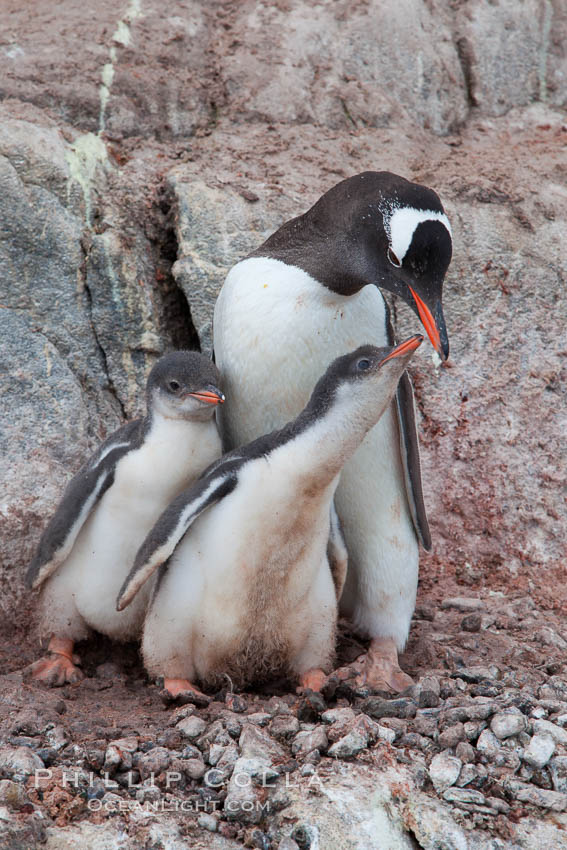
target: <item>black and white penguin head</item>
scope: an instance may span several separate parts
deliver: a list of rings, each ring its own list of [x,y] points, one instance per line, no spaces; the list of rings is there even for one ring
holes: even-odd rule
[[[443,281],[452,256],[451,227],[439,198],[433,190],[391,173],[368,171],[343,180],[328,191],[303,215],[286,223],[251,256],[272,256],[300,267],[329,289],[346,296],[353,295],[366,285],[374,284],[391,292],[406,301],[418,315],[435,349],[443,361],[448,357],[449,346],[442,306]]]
[[[357,416],[366,421],[368,427],[372,427],[380,418],[390,403],[402,374],[411,358],[424,339],[419,333],[392,347],[378,347],[370,345],[364,345],[352,352],[333,361],[314,389],[311,402],[319,412],[341,410],[347,413],[346,419]]]
[[[202,354],[192,351],[176,351],[163,356],[155,363],[148,377],[146,393],[149,413],[154,410],[163,416],[175,419],[206,420],[212,417],[217,405],[224,402],[224,396],[219,388],[220,374],[214,363]]]

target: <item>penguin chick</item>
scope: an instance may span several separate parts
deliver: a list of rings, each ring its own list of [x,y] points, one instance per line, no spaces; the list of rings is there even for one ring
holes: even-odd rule
[[[145,540],[116,603],[120,611],[130,603],[159,566],[160,571],[144,625],[142,646],[145,665],[151,676],[165,676],[165,688],[172,697],[198,699],[203,696],[194,683],[215,688],[227,674],[239,687],[283,675],[298,675],[301,686],[321,689],[333,658],[337,608],[342,579],[331,574],[328,551],[329,540],[336,539],[333,499],[343,465],[390,404],[401,374],[423,337],[417,334],[395,348],[378,348],[367,345],[335,360],[317,384],[304,411],[283,428],[225,455],[167,508]]]
[[[152,368],[147,381],[147,415],[120,428],[106,440],[69,483],[55,514],[42,535],[37,552],[27,572],[27,584],[34,589],[42,586],[40,627],[42,639],[49,635],[48,655],[30,666],[26,673],[51,685],[60,685],[83,678],[72,649],[74,642],[86,638],[91,628],[120,641],[139,637],[151,587],[146,587],[129,611],[118,613],[115,607],[116,596],[133,562],[140,544],[166,506],[223,452],[214,416],[216,406],[225,400],[219,388],[219,371],[212,362],[197,352],[177,351],[161,357]]]

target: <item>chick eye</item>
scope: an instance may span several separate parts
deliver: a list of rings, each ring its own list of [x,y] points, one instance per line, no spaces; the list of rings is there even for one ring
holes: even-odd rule
[[[180,383],[175,380],[170,380],[168,385],[169,389],[173,392],[177,392],[180,388]]]
[[[401,262],[393,251],[391,247],[388,247],[387,255],[389,260],[392,265],[399,268],[402,266],[402,262]]]
[[[362,359],[358,361],[357,365],[357,369],[361,371],[364,371],[369,369],[371,365],[370,361],[367,359]]]

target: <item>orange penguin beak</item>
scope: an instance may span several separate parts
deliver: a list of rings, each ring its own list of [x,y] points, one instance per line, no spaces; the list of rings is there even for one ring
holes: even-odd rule
[[[225,397],[223,393],[216,388],[208,388],[210,389],[205,389],[194,392],[187,393],[187,396],[193,397],[203,402],[214,405],[221,404],[225,402]]]
[[[421,344],[424,338],[422,334],[417,334],[404,341],[398,345],[381,361],[381,365],[389,360],[416,350]]]
[[[440,301],[435,310],[436,318],[423,299],[418,295],[414,289],[410,286],[409,288],[416,305],[419,317],[432,344],[442,361],[448,359],[449,349],[449,345],[445,323]]]

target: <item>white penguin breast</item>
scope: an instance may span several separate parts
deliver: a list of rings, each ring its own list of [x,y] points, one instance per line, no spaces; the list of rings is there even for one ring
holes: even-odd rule
[[[367,343],[378,345],[387,344],[385,303],[377,287],[367,286],[355,295],[345,297],[331,291],[299,268],[269,258],[251,258],[238,263],[229,273],[217,301],[214,318],[214,344],[216,361],[223,374],[227,399],[222,421],[232,445],[239,445],[276,428],[295,418],[307,402],[316,382],[335,358]]]
[[[133,564],[138,548],[162,512],[184,487],[188,486],[221,452],[219,435],[213,422],[197,423],[156,417],[141,447],[128,453],[117,465],[113,484],[104,495],[81,531],[69,558],[70,566],[76,565],[80,578],[76,592],[76,605],[84,619],[94,628],[117,637],[132,636],[140,627],[152,582],[124,612],[115,611],[116,597],[125,578]]]

